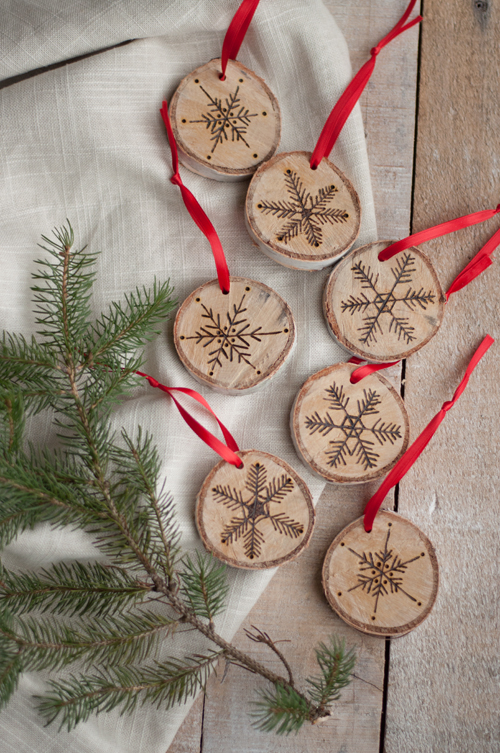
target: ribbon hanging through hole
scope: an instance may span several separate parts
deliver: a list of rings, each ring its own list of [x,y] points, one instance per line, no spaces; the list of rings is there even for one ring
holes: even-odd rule
[[[244,465],[241,459],[236,453],[240,450],[233,436],[220,420],[202,395],[192,389],[186,388],[172,388],[159,383],[155,378],[137,370],[136,374],[146,379],[153,388],[157,388],[169,395],[172,399],[184,420],[196,435],[227,462],[240,468]],[[186,395],[201,404],[216,420],[223,434],[226,444],[222,442],[214,435],[204,427],[194,418],[189,413],[180,403],[173,394],[175,392]]]
[[[240,48],[258,5],[260,0],[243,0],[235,14],[229,26],[224,39],[221,56],[221,70],[220,80],[224,81],[227,75],[225,75],[229,59],[236,59]]]
[[[495,341],[491,336],[487,335],[474,354],[460,383],[452,399],[445,402],[440,410],[429,423],[392,469],[377,491],[367,503],[364,515],[364,527],[366,532],[371,532],[376,515],[388,492],[399,482],[412,466],[430,441],[446,414],[457,401],[465,389],[472,373],[484,355]]]
[[[310,161],[310,168],[316,170],[322,159],[329,156],[345,123],[359,99],[373,72],[378,54],[385,46],[398,36],[418,23],[422,20],[422,16],[418,16],[408,23],[406,21],[412,12],[417,0],[411,0],[404,14],[391,31],[370,52],[371,57],[362,67],[354,77],[338,100],[331,112],[321,132]]]
[[[160,112],[167,131],[168,140],[171,152],[174,175],[170,179],[173,184],[179,187],[185,205],[191,217],[210,243],[215,262],[219,286],[223,294],[228,294],[230,290],[230,275],[223,248],[217,233],[210,220],[191,191],[183,184],[179,171],[178,151],[169,116],[167,102],[163,100]]]

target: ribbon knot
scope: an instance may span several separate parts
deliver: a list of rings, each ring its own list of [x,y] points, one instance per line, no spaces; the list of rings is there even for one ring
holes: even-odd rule
[[[182,181],[179,173],[175,173],[170,179],[171,183],[180,187],[182,185]]]
[[[370,54],[372,57],[376,57],[378,55],[382,48],[378,45],[375,47],[374,47],[370,50]]]
[[[495,210],[495,214],[496,213],[500,212],[500,204],[498,204]]]

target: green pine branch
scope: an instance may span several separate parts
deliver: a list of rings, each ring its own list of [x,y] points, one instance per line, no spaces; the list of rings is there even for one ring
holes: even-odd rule
[[[74,235],[69,223],[44,240],[45,257],[40,260],[33,287],[38,333],[29,341],[19,334],[4,333],[0,343],[0,548],[39,523],[80,528],[90,533],[103,558],[98,562],[62,562],[37,572],[13,572],[0,565],[0,706],[5,705],[16,688],[22,671],[51,670],[51,691],[40,700],[40,710],[47,722],[56,720],[69,730],[92,714],[119,708],[123,714],[148,701],[164,708],[184,702],[205,686],[209,674],[221,659],[262,676],[271,686],[261,692],[255,723],[261,728],[282,734],[298,730],[302,724],[328,715],[330,706],[349,679],[355,657],[339,643],[321,644],[315,652],[321,674],[308,680],[308,694],[298,689],[288,660],[268,634],[255,628],[248,635],[278,656],[287,673],[281,676],[216,633],[214,619],[223,611],[228,591],[225,569],[209,555],[183,556],[173,500],[161,478],[161,462],[151,436],[139,429],[135,437],[110,429],[110,411],[141,381],[135,373],[143,362],[143,344],[151,340],[173,307],[170,285],[154,282],[151,290],[137,289],[91,321],[90,300],[96,257],[73,247]],[[201,655],[157,661],[153,658],[166,641],[173,641],[179,624],[195,630],[214,649]],[[25,416],[49,408],[59,443],[54,450],[29,444],[24,436]],[[84,672],[61,680],[57,672],[77,661]]]

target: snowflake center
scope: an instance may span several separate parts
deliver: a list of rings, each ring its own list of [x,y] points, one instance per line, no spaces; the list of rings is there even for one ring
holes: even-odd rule
[[[391,313],[396,303],[396,299],[393,293],[389,292],[390,293],[381,293],[377,294],[373,302],[380,314],[385,313]]]

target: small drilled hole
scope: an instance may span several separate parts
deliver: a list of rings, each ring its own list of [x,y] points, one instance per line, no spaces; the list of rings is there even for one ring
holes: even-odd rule
[[[196,298],[196,302],[200,302],[201,299],[200,298]]]
[[[421,557],[424,557],[425,555],[425,553],[421,553]]]
[[[392,525],[392,523],[389,522],[388,525],[390,528]]]
[[[259,157],[258,156],[257,154],[253,154],[253,158],[255,159]]]
[[[376,572],[377,571],[373,570],[372,569],[371,574],[375,574]]]
[[[256,374],[259,375],[261,374],[261,371],[257,371]]]
[[[373,616],[370,618],[374,621],[376,618],[377,617]]]
[[[199,79],[195,79],[195,83],[199,83]]]
[[[338,592],[338,596],[341,597],[342,596],[342,592]]]
[[[286,174],[290,175],[292,171],[289,169],[287,169],[286,172]]]
[[[314,246],[317,247],[319,247],[320,244],[317,242],[315,242]]]
[[[251,288],[250,287],[246,287],[245,289],[246,291],[250,291]]]
[[[239,79],[239,83],[243,83],[243,79]]]
[[[209,372],[210,377],[211,376],[215,375],[214,374],[213,370],[212,372]]]
[[[343,547],[344,545],[345,547],[345,543],[343,542],[339,545]]]
[[[277,239],[278,241],[282,241],[283,239],[283,237],[282,236],[278,236]]]
[[[209,155],[207,155],[207,159],[210,160],[211,160],[211,156]]]
[[[261,209],[262,208],[262,204],[258,204],[257,207],[257,208]]]
[[[184,340],[185,338],[185,336],[180,336],[180,340]]]
[[[180,122],[185,123],[188,121],[186,119],[181,119],[183,120]]]
[[[217,342],[220,343],[221,343],[221,339],[218,339]]]
[[[333,190],[335,189],[335,185],[332,184],[330,188]]]
[[[263,111],[265,112],[262,112],[263,117],[264,116],[267,116],[267,112]]]
[[[418,602],[418,604],[417,602],[418,606],[422,606],[422,602]]]
[[[288,333],[289,331],[288,327],[287,329],[286,327],[283,331],[284,333]]]

